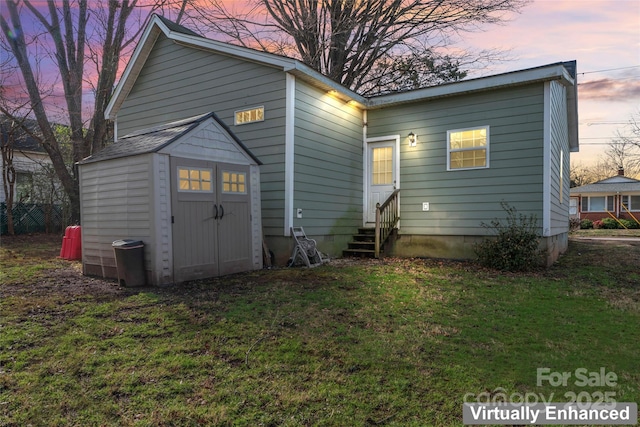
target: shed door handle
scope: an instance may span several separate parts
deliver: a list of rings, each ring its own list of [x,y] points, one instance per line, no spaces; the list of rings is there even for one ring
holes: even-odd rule
[[[224,215],[224,209],[222,205],[220,205],[221,212],[220,219],[222,219]]]
[[[214,204],[215,212],[214,220],[215,218],[217,221],[218,217],[218,209],[216,204]]]

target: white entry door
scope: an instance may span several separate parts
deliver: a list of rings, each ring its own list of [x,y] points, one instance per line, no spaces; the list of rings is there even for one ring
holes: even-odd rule
[[[377,203],[382,204],[393,192],[397,188],[398,171],[397,152],[397,141],[394,139],[368,142],[368,166],[367,189],[368,194],[367,219],[367,223],[375,223],[375,212]]]

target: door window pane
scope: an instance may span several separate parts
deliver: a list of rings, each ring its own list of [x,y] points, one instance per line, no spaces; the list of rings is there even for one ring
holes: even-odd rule
[[[372,185],[388,185],[393,184],[393,147],[381,147],[372,149]]]

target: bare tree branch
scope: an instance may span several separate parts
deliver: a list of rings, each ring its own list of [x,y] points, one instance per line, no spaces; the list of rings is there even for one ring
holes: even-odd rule
[[[140,23],[150,19],[151,12],[168,4],[177,4],[171,0],[140,0],[144,7],[139,7],[139,0],[91,0],[91,10],[87,0],[47,0],[46,9],[32,0],[6,0],[8,17],[0,16],[0,26],[2,30],[2,43],[7,45],[13,54],[10,68],[15,64],[20,71],[21,83],[26,89],[33,114],[40,128],[42,144],[50,158],[56,173],[70,201],[73,221],[79,220],[79,195],[78,178],[72,165],[106,145],[111,126],[103,116],[118,74],[122,54],[136,40],[143,29],[143,25],[131,24],[130,19],[135,9]],[[35,72],[32,64],[37,64],[42,59],[35,54],[43,50],[51,53],[51,58],[55,64],[55,71],[47,74],[56,76],[62,87],[65,100],[65,114],[72,146],[72,159],[70,165],[52,127],[50,118],[51,106],[45,107],[44,102],[47,95],[47,83]],[[27,40],[22,21],[29,13],[46,31]],[[90,109],[88,122],[83,121],[83,91],[86,84],[94,89],[94,102]],[[95,63],[95,72],[88,72],[84,68],[88,61]]]
[[[478,30],[481,25],[501,23],[506,13],[519,11],[530,0],[283,0],[256,0],[244,11],[230,11],[226,3],[217,0],[209,0],[206,7],[191,7],[189,11],[193,21],[205,26],[211,31],[225,36],[239,44],[278,53],[294,50],[301,61],[330,78],[356,91],[365,88],[373,82],[394,81],[394,77],[382,78],[379,73],[385,69],[397,74],[398,70],[384,65],[395,58],[407,58],[421,48],[416,57],[433,57],[436,46],[447,46],[449,38],[465,31]],[[439,54],[442,60],[448,56]],[[427,68],[420,71],[429,74]]]

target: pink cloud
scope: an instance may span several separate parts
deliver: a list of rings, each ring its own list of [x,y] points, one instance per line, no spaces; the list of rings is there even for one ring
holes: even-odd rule
[[[595,100],[618,101],[626,102],[631,99],[636,98],[640,98],[640,80],[622,80],[606,78],[602,78],[585,82],[579,84],[579,99],[586,100]]]

